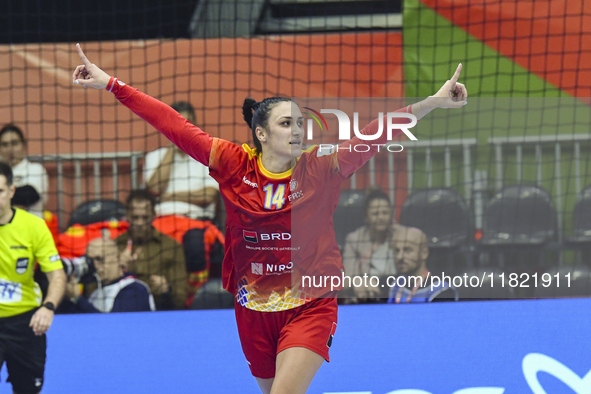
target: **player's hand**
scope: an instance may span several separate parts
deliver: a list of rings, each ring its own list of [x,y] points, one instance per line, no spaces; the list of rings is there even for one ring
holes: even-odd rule
[[[38,336],[42,335],[47,332],[51,325],[54,316],[54,312],[44,307],[40,307],[35,313],[32,317],[29,326],[33,329],[34,333]]]
[[[150,278],[150,282],[151,286],[150,287],[152,288],[155,295],[159,295],[167,292],[171,289],[165,277],[164,276],[156,275],[151,275]]]
[[[88,87],[92,87],[96,89],[105,89],[111,77],[94,64],[89,61],[82,50],[80,44],[76,44],[76,49],[82,63],[82,65],[77,66],[73,74],[73,83],[81,85],[85,88]]]
[[[462,68],[462,64],[460,63],[451,79],[447,81],[439,90],[436,94],[430,97],[436,98],[433,104],[440,108],[459,108],[467,104],[468,93],[464,84],[457,82],[459,78]]]

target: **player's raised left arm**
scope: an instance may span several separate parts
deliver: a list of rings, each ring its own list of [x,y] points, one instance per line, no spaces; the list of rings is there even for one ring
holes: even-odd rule
[[[410,113],[419,120],[436,108],[460,108],[467,104],[467,100],[468,94],[465,86],[458,82],[462,68],[460,63],[451,79],[446,81],[440,89],[433,95],[421,101],[396,111],[402,113]],[[355,146],[366,143],[362,139],[356,136],[342,145],[338,153],[338,161],[341,174],[347,177],[360,168],[372,157],[379,151],[379,147],[388,143],[387,134],[383,131],[379,139],[371,140],[370,150],[356,150]],[[367,135],[375,135],[380,127],[380,120],[382,125],[387,124],[389,115],[387,113],[383,119],[376,119],[369,123],[360,133]],[[401,116],[391,120],[400,127],[408,123],[411,119]],[[404,132],[408,132],[408,128],[405,129],[401,128],[393,130],[392,137]]]

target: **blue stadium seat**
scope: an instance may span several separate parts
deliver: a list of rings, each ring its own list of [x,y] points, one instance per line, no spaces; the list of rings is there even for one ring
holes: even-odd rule
[[[573,212],[573,219],[574,235],[566,238],[567,243],[572,244],[585,246],[591,246],[591,187],[588,187],[582,191],[575,205]]]
[[[229,309],[234,307],[234,296],[223,288],[223,287],[221,278],[211,278],[197,290],[190,309]]]
[[[85,202],[80,205],[72,212],[68,226],[69,227],[75,224],[85,225],[113,220],[122,220],[125,215],[125,207],[123,203],[117,200],[103,199],[101,200],[94,200]]]
[[[402,225],[419,228],[427,235],[430,249],[434,248],[449,249],[456,248],[470,239],[473,232],[471,222],[469,208],[460,195],[452,189],[446,188],[419,189],[407,197],[402,207],[400,221]]]
[[[498,247],[522,246],[529,247],[541,247],[555,239],[557,231],[557,215],[549,193],[537,186],[525,185],[514,185],[506,187],[494,195],[489,201],[485,210],[483,224],[483,236],[479,243],[483,246]]]
[[[556,257],[548,253],[557,236],[557,214],[549,193],[537,186],[521,184],[505,187],[493,196],[489,201],[485,209],[483,221],[483,235],[478,244],[480,251],[485,253],[481,257],[491,256],[490,262],[509,272],[532,274],[548,264],[547,257],[554,261]],[[528,288],[517,288],[516,293],[521,297],[533,297],[533,287]]]
[[[361,227],[365,224],[365,215],[364,208],[366,193],[364,190],[351,190],[350,189],[341,191],[338,205],[333,216],[335,233],[337,242],[341,250],[344,248],[346,236],[351,232]]]

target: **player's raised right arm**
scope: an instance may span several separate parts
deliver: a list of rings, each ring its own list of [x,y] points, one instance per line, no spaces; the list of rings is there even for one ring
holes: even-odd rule
[[[209,166],[210,153],[213,140],[211,136],[189,122],[170,106],[131,87],[126,85],[106,73],[97,66],[89,61],[78,43],[76,49],[82,64],[77,66],[73,74],[73,83],[85,87],[91,87],[97,89],[106,89],[114,94],[119,101],[158,130],[182,150],[206,166]]]

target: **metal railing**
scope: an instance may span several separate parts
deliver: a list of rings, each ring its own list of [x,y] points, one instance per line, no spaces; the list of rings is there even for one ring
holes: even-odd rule
[[[144,152],[135,151],[132,152],[79,153],[75,154],[45,155],[28,156],[29,159],[44,164],[55,163],[57,172],[57,195],[58,217],[60,223],[65,223],[65,217],[66,213],[63,196],[64,192],[64,163],[73,163],[74,167],[74,181],[75,189],[73,193],[76,206],[80,205],[83,201],[82,179],[87,177],[82,174],[82,167],[84,163],[92,162],[93,193],[95,199],[100,199],[104,196],[101,192],[101,164],[110,161],[112,171],[110,174],[113,179],[113,199],[118,199],[119,189],[119,168],[123,161],[130,163],[131,188],[136,189],[139,184],[139,170],[138,161],[145,156]]]
[[[515,150],[517,184],[523,182],[523,148],[530,147],[535,148],[536,185],[541,186],[544,178],[543,169],[543,145],[553,145],[550,155],[554,155],[554,198],[557,209],[558,233],[558,241],[562,242],[564,229],[563,214],[566,210],[563,198],[563,181],[562,168],[563,160],[562,153],[565,148],[572,148],[574,165],[574,183],[577,196],[581,193],[582,188],[581,157],[581,143],[591,142],[591,134],[564,134],[562,135],[553,135],[509,137],[492,137],[488,139],[488,143],[494,146],[495,156],[495,169],[496,175],[495,187],[497,191],[503,188],[504,182],[503,162],[504,150],[511,148]]]
[[[380,152],[387,152],[387,165],[388,193],[394,206],[396,204],[395,167],[394,153],[386,151],[389,145],[402,145],[406,154],[407,168],[407,188],[408,194],[412,193],[414,185],[415,160],[419,154],[425,154],[425,170],[427,178],[427,187],[433,187],[433,163],[435,155],[443,155],[444,186],[452,188],[452,157],[460,151],[463,170],[464,197],[470,206],[473,188],[472,175],[472,163],[471,158],[472,150],[478,143],[476,138],[462,138],[460,139],[447,139],[423,141],[398,141],[389,143],[380,148]],[[370,186],[375,186],[377,177],[376,159],[374,155],[368,162],[368,174]],[[350,178],[350,189],[358,189],[357,180],[358,175],[356,171]],[[339,144],[328,144],[334,146]]]
[[[427,179],[427,187],[433,187],[433,164],[434,155],[443,154],[444,164],[444,181],[445,187],[452,187],[451,173],[452,173],[452,153],[461,150],[463,171],[464,197],[469,205],[472,197],[472,180],[471,149],[477,145],[477,141],[474,137],[464,139],[454,139],[419,141],[414,141],[392,142],[386,145],[402,145],[406,153],[407,169],[407,188],[408,194],[412,193],[414,183],[415,159],[418,153],[424,153],[425,157],[425,168]],[[387,159],[388,183],[388,191],[393,205],[396,205],[395,168],[395,161],[392,153],[388,153]],[[368,161],[369,169],[369,179],[370,185],[376,185],[376,166],[374,157]],[[351,178],[351,188],[356,190],[357,186],[356,174],[354,173]]]

